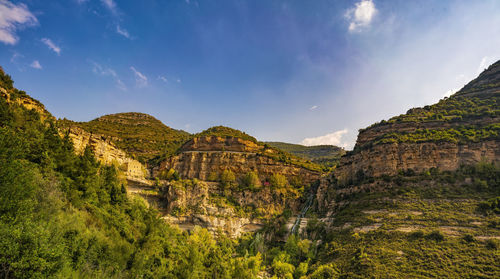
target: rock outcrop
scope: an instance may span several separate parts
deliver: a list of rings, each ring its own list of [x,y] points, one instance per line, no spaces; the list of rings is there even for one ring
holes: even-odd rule
[[[126,179],[147,183],[148,171],[140,162],[129,157],[128,157],[126,153],[115,146],[108,137],[102,135],[90,133],[78,127],[72,127],[61,131],[62,136],[67,133],[73,142],[75,151],[79,154],[82,154],[87,146],[90,146],[96,157],[100,161],[105,164],[116,164],[126,175]]]
[[[251,171],[256,172],[262,178],[270,177],[273,174],[281,174],[289,179],[296,178],[300,178],[303,183],[310,183],[318,179],[320,175],[319,172],[309,170],[303,167],[292,164],[286,164],[266,155],[266,152],[272,152],[272,150],[264,151],[265,147],[250,141],[232,137],[225,138],[214,136],[207,137],[195,138],[185,144],[178,155],[168,158],[160,164],[160,166],[153,171],[154,177],[161,171],[167,169],[174,169],[184,178],[196,178],[202,180],[208,180],[211,173],[219,174],[226,170],[230,170],[238,177],[242,176]]]
[[[405,114],[373,125],[365,129],[360,130],[354,150],[341,158],[340,163],[335,172],[335,177],[343,183],[351,181],[358,175],[375,177],[385,175],[395,175],[401,170],[411,170],[419,172],[435,168],[443,170],[454,170],[463,165],[473,164],[483,161],[500,163],[500,61],[491,66],[457,93],[435,105],[412,109]]]

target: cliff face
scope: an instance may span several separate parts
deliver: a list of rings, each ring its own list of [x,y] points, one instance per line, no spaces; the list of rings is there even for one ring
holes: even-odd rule
[[[45,109],[44,105],[37,100],[34,99],[22,91],[17,90],[14,92],[15,89],[7,89],[0,86],[0,97],[5,98],[6,102],[9,103],[13,102],[24,107],[29,110],[34,110],[39,113],[40,117],[42,121],[46,119],[56,119]],[[11,95],[13,93],[17,96],[14,98],[12,98]]]
[[[117,164],[118,167],[125,172],[127,179],[145,182],[148,175],[148,172],[144,166],[138,161],[127,156],[125,152],[119,149],[111,142],[109,138],[102,135],[94,134],[77,127],[71,127],[61,133],[65,134],[67,132],[73,142],[75,150],[78,154],[82,154],[87,146],[90,146],[98,160],[105,164]]]
[[[407,113],[373,125],[360,131],[354,150],[341,158],[340,164],[335,171],[335,177],[345,183],[354,178],[358,172],[368,176],[395,175],[400,170],[424,171],[433,168],[444,170],[455,170],[461,165],[474,164],[483,160],[489,162],[500,163],[500,61],[491,66],[474,80],[469,83],[461,90],[449,98],[445,98],[435,105],[411,109]]]
[[[162,217],[170,223],[179,225],[179,227],[189,229],[196,225],[202,226],[214,233],[221,231],[227,235],[233,237],[239,237],[242,233],[255,231],[263,227],[265,221],[275,215],[280,214],[287,208],[297,212],[300,202],[297,198],[293,199],[285,194],[277,194],[272,192],[269,188],[258,191],[223,189],[218,183],[198,181],[188,185],[184,185],[180,182],[173,182],[168,184],[165,188],[164,198],[166,215]]]
[[[154,170],[155,177],[161,171],[167,169],[174,169],[184,178],[195,178],[207,181],[211,173],[219,174],[226,170],[230,170],[238,177],[242,176],[251,171],[257,172],[261,178],[269,177],[273,174],[281,174],[290,179],[294,177],[299,177],[305,183],[311,183],[319,178],[319,173],[291,164],[287,164],[278,161],[261,153],[264,147],[248,141],[237,138],[212,136],[206,137],[196,138],[190,141],[183,146],[179,155],[171,157],[162,162],[159,167]]]
[[[419,172],[435,168],[442,170],[455,170],[461,165],[469,165],[477,163],[483,160],[490,162],[500,162],[500,141],[490,140],[491,141],[473,142],[466,144],[460,144],[447,142],[401,143],[390,143],[377,145],[369,149],[363,150],[354,154],[341,159],[341,164],[335,172],[336,177],[342,181],[353,179],[357,172],[362,170],[365,175],[376,177],[386,174],[391,175],[397,174],[399,170],[413,170]]]

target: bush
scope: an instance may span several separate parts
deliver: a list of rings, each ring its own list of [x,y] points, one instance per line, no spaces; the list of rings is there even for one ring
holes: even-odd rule
[[[244,188],[252,190],[256,190],[260,189],[262,185],[258,175],[256,172],[252,171],[249,171],[241,180],[241,186]]]
[[[230,170],[224,170],[221,175],[220,179],[223,186],[226,187],[231,186],[236,180],[234,173]]]
[[[419,239],[424,237],[424,232],[420,230],[416,230],[418,231],[415,231],[411,233],[410,233],[409,237],[412,239]]]
[[[274,174],[270,177],[269,181],[272,187],[276,189],[285,188],[288,184],[286,177],[280,174]]]
[[[492,250],[496,250],[498,247],[498,245],[496,241],[492,239],[488,239],[486,242],[486,248]]]
[[[463,237],[463,240],[468,243],[476,242],[475,241],[475,239],[473,235],[469,234],[465,234]]]
[[[445,237],[444,236],[440,231],[434,231],[432,232],[427,235],[427,239],[429,239],[437,241],[443,241]]]
[[[313,279],[326,279],[339,278],[339,273],[337,269],[332,265],[322,265],[311,274],[310,278]]]

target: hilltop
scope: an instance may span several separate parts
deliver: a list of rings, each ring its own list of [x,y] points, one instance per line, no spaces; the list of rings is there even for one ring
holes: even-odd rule
[[[63,127],[77,126],[89,132],[104,135],[110,137],[117,147],[123,150],[133,157],[144,163],[149,162],[153,162],[161,157],[173,155],[178,148],[186,141],[190,138],[190,134],[184,131],[171,128],[152,116],[146,114],[133,112],[121,113],[107,115],[100,117],[88,122],[75,122],[64,119],[59,121],[62,128]]]

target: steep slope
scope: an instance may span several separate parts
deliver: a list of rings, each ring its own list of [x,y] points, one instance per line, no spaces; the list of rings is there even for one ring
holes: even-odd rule
[[[299,157],[310,160],[315,163],[319,164],[326,168],[333,167],[337,165],[339,161],[341,156],[345,154],[345,150],[343,148],[331,145],[306,146],[298,144],[293,144],[281,142],[266,142],[264,143],[270,146],[284,151]]]
[[[318,249],[317,265],[336,267],[345,277],[352,278],[427,278],[431,277],[454,278],[497,278],[500,274],[499,260],[500,220],[500,115],[499,98],[500,62],[497,62],[456,94],[434,105],[412,109],[405,114],[380,122],[360,131],[355,149],[342,158],[336,170],[327,177],[323,178],[316,194],[315,212],[319,219],[313,218],[302,233],[302,237],[320,240],[327,244]]]
[[[143,163],[150,163],[155,164],[155,160],[160,156],[165,156],[173,154],[190,136],[187,132],[173,129],[163,124],[162,122],[151,116],[143,113],[130,112],[128,113],[121,113],[106,115],[88,122],[74,122],[67,120],[60,120],[61,126],[66,127],[77,126],[91,133],[108,136],[116,146]]]
[[[360,130],[354,150],[343,157],[335,173],[337,178],[343,181],[354,179],[357,172],[361,171],[368,176],[395,175],[399,170],[411,170],[419,172],[433,168],[438,168],[442,170],[456,170],[460,165],[477,163],[482,160],[490,162],[500,162],[500,61],[492,65],[477,78],[451,97],[443,99],[439,103],[421,108],[410,109],[407,113],[373,125],[365,129]]]

